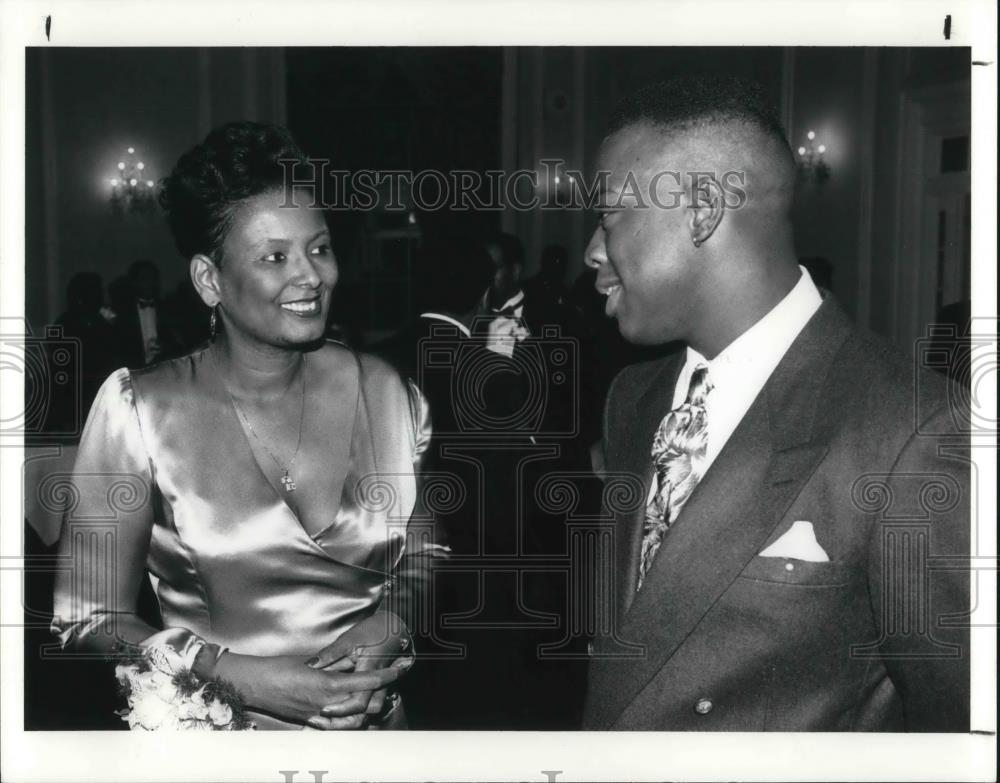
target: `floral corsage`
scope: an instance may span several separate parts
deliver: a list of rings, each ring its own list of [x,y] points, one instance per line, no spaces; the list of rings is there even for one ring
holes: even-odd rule
[[[129,723],[130,730],[193,730],[216,731],[250,730],[257,728],[247,715],[240,695],[232,684],[218,678],[205,682],[192,673],[182,656],[169,645],[155,645],[146,648],[124,644],[118,644],[115,673],[121,693],[129,706],[116,712]]]

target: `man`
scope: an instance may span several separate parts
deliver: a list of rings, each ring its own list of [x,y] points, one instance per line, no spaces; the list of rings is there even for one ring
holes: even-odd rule
[[[456,387],[456,377],[461,378],[463,365],[470,362],[473,369],[485,361],[488,367],[509,367],[502,357],[510,355],[498,345],[495,357],[480,353],[495,342],[487,331],[487,324],[494,319],[482,312],[483,287],[494,274],[494,267],[483,245],[463,232],[450,232],[427,239],[422,248],[417,266],[418,298],[422,312],[419,317],[393,337],[374,347],[374,351],[390,361],[403,375],[418,384],[429,404],[435,441],[441,441],[465,430],[478,431],[488,419],[513,414],[521,403],[510,371],[486,374],[486,378],[497,377],[483,389],[461,389]],[[472,329],[482,333],[481,339],[472,336]]]
[[[77,436],[101,385],[114,370],[121,366],[121,359],[115,352],[114,329],[109,319],[111,313],[104,306],[103,279],[96,273],[81,272],[74,275],[67,284],[67,309],[56,322],[63,327],[63,337],[79,340],[79,364],[50,368],[55,372],[66,371],[77,374],[76,381],[54,385],[47,423],[49,433],[70,433],[75,431]]]
[[[125,289],[117,296],[115,326],[118,333],[119,350],[130,369],[146,366],[176,353],[176,341],[160,300],[160,281],[158,268],[149,260],[139,259],[129,267]]]
[[[537,645],[557,641],[538,629],[539,596],[550,594],[552,578],[536,572],[521,573],[512,565],[521,554],[537,556],[544,545],[532,501],[535,473],[551,469],[558,449],[537,446],[529,431],[519,433],[515,424],[527,404],[523,370],[486,327],[480,332],[475,324],[483,319],[480,298],[495,269],[481,242],[454,232],[425,242],[417,266],[422,314],[416,323],[375,349],[421,388],[430,409],[433,432],[422,466],[428,510],[443,529],[453,552],[450,568],[436,575],[432,627],[417,642],[426,659],[406,684],[410,725],[423,729],[523,729],[570,728],[578,718],[581,675],[572,664],[537,660]]]
[[[481,313],[486,319],[482,323],[489,323],[496,328],[496,323],[502,321],[520,328],[517,338],[522,340],[528,334],[527,329],[525,294],[522,284],[524,269],[525,255],[523,246],[518,238],[508,233],[497,233],[486,242],[486,249],[494,265],[494,274],[490,285],[482,296],[481,305]]]
[[[688,730],[967,731],[969,727],[969,479],[968,450],[956,433],[945,380],[920,372],[881,340],[854,327],[830,294],[819,291],[795,261],[790,213],[796,168],[780,125],[758,88],[733,79],[689,78],[647,88],[622,107],[599,151],[597,169],[610,173],[601,190],[601,219],[585,254],[624,338],[647,346],[680,340],[682,352],[622,370],[609,392],[603,429],[608,474],[632,474],[647,490],[633,504],[613,506],[616,551],[597,572],[597,585],[612,584],[599,602],[584,718],[587,729]]]
[[[565,274],[568,263],[568,251],[561,245],[548,245],[543,248],[539,273],[525,283],[524,288],[529,311],[534,322],[526,324],[533,334],[540,334],[544,325],[553,325],[561,327],[564,333],[576,332],[576,327],[570,292],[564,281]]]

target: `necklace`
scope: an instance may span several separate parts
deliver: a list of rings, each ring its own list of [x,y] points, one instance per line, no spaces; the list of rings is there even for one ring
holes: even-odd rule
[[[286,493],[290,493],[296,490],[297,486],[290,473],[299,452],[301,441],[304,416],[305,398],[305,374],[303,365],[301,369],[301,393],[300,416],[297,441],[294,453],[287,466],[282,465],[264,441],[258,436],[249,419],[229,390],[227,385],[226,390],[234,409],[240,418],[245,424],[254,438],[261,446],[282,473],[280,481]]]

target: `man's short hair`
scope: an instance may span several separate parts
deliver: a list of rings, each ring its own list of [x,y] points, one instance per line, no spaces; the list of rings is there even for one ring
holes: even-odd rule
[[[489,237],[485,244],[486,247],[494,246],[500,249],[500,263],[504,266],[525,265],[526,255],[523,245],[517,237],[509,233],[499,232]]]
[[[423,243],[418,259],[418,302],[422,309],[456,315],[463,315],[475,307],[483,293],[490,284],[493,274],[493,265],[482,243],[468,234],[460,233],[448,233],[427,238]]]
[[[743,124],[751,127],[781,143],[791,153],[777,109],[760,84],[739,77],[710,75],[694,75],[679,77],[642,87],[624,99],[613,114],[608,131],[609,135],[628,127],[645,123],[666,131],[677,130],[681,131],[724,124]]]

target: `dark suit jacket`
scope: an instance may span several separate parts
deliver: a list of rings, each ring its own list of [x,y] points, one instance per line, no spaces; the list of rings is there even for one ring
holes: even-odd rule
[[[656,730],[967,731],[969,703],[969,652],[966,619],[969,596],[970,468],[967,438],[958,437],[946,380],[914,369],[912,364],[876,337],[858,332],[829,297],[799,335],[671,527],[638,594],[635,590],[645,501],[652,477],[649,451],[655,429],[669,407],[684,354],[626,368],[615,380],[606,405],[605,438],[607,470],[639,477],[645,489],[613,509],[615,554],[596,577],[613,585],[599,600],[598,634],[593,641],[584,728]],[[809,521],[830,562],[810,562],[757,556],[799,520]]]
[[[117,336],[117,350],[129,369],[137,369],[145,366],[145,350],[137,307],[134,300],[116,313],[115,329]],[[162,349],[156,361],[175,357],[179,352],[179,341],[175,336],[173,327],[167,314],[167,309],[161,300],[156,306],[157,338]]]

